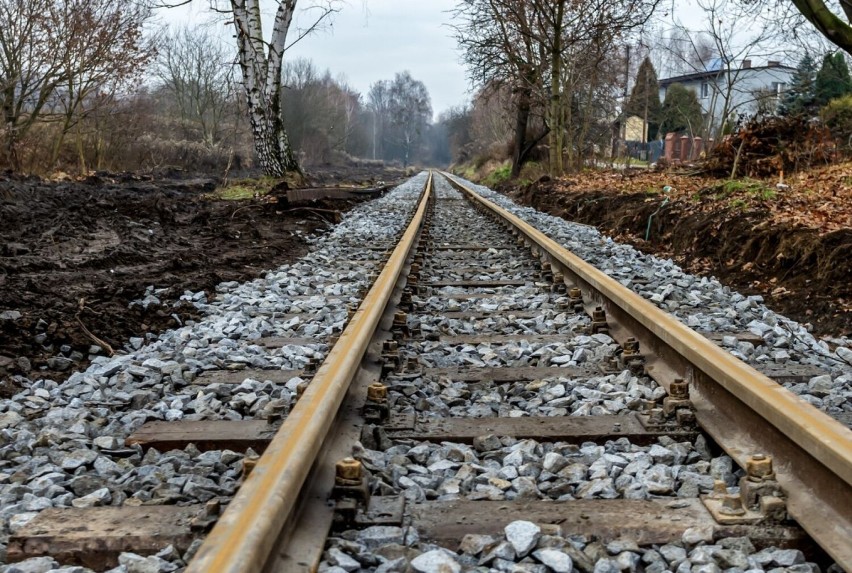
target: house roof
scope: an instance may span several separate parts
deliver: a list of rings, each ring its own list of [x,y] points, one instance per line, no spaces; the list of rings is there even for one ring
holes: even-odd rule
[[[728,70],[723,69],[719,70],[712,70],[692,73],[659,80],[658,84],[661,86],[667,86],[676,83],[681,83],[718,76],[723,74]],[[746,68],[736,68],[737,71],[776,69],[785,71],[794,72],[796,68],[784,65],[774,64],[775,65],[757,66]]]

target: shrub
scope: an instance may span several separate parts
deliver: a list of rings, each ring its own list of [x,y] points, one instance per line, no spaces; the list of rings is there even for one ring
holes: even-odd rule
[[[719,175],[756,177],[777,175],[780,171],[791,172],[834,161],[835,146],[830,133],[826,127],[801,116],[773,117],[749,120],[734,134],[726,137],[710,151],[704,163],[705,170]]]
[[[820,111],[820,115],[826,126],[830,129],[832,136],[839,140],[840,145],[848,148],[852,148],[852,95],[846,95],[846,96],[832,100]]]

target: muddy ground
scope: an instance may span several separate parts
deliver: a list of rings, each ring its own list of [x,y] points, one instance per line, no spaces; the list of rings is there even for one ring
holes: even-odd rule
[[[770,308],[800,322],[812,324],[814,335],[836,337],[852,335],[852,230],[847,227],[829,232],[774,220],[773,214],[774,205],[769,201],[734,207],[718,199],[710,189],[687,198],[671,200],[663,206],[666,197],[643,192],[629,193],[597,190],[589,192],[578,187],[569,189],[546,178],[534,184],[502,190],[518,201],[565,219],[595,226],[602,232],[647,252],[674,260],[689,272],[715,276],[722,282],[746,294],[761,294]]]
[[[195,315],[193,305],[178,300],[185,291],[211,293],[219,281],[246,281],[306,253],[305,236],[326,229],[336,213],[350,209],[357,201],[326,200],[306,208],[285,208],[264,198],[239,201],[212,200],[207,194],[216,189],[217,180],[175,173],[150,176],[100,174],[81,181],[51,182],[0,174],[0,396],[15,391],[14,375],[45,376],[59,381],[75,370],[86,366],[92,350],[102,354],[123,347],[130,339],[176,326]],[[309,185],[366,184],[399,179],[403,173],[363,169],[328,169],[315,173]],[[145,306],[131,303],[144,299],[150,286],[161,303]]]

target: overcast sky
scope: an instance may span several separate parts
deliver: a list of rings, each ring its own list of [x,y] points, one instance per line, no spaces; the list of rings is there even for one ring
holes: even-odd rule
[[[352,87],[364,94],[376,80],[392,79],[395,73],[408,70],[414,78],[424,82],[431,96],[434,115],[469,100],[468,86],[451,31],[446,25],[451,19],[447,11],[453,7],[457,0],[348,0],[340,13],[334,16],[331,27],[306,38],[290,50],[287,57],[306,57],[311,59],[320,70],[329,69],[334,76],[343,75]],[[162,22],[197,22],[208,17],[204,9],[208,2],[196,0],[191,7],[161,11]],[[267,24],[272,21],[271,11],[265,14]],[[264,2],[271,9],[275,5],[271,2]]]

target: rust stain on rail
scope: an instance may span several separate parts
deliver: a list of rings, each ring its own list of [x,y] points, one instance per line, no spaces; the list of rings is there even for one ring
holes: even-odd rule
[[[432,177],[430,173],[413,218],[383,270],[319,370],[251,473],[209,535],[186,570],[191,573],[219,573],[256,572],[262,569],[284,524],[295,506],[302,487],[340,406],[402,271],[421,227],[432,188]]]
[[[593,293],[593,298],[617,316],[631,334],[651,339],[654,353],[660,356],[661,369],[671,368],[695,383],[694,403],[698,422],[742,466],[750,453],[770,453],[777,456],[778,481],[788,490],[790,513],[829,554],[848,570],[852,567],[852,503],[852,431],[727,352],[566,249],[512,213],[483,197],[448,174],[444,174],[463,194],[515,228],[530,241],[545,251],[578,283]]]

